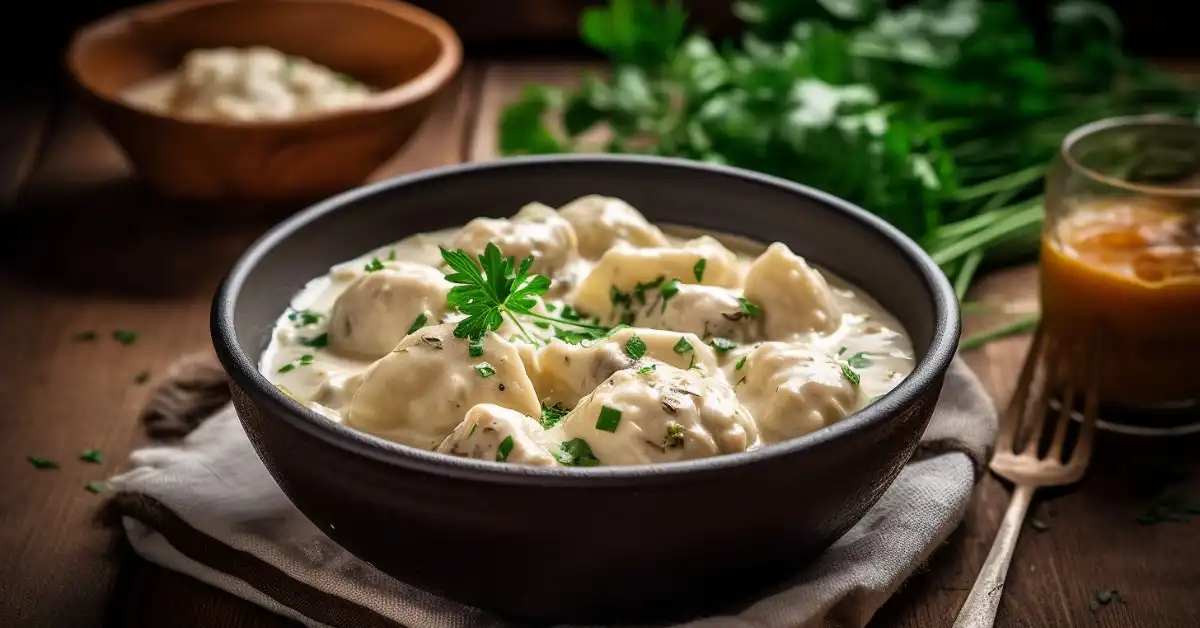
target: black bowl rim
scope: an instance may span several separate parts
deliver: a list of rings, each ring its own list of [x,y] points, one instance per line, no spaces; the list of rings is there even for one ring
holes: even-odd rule
[[[596,154],[517,157],[435,168],[355,188],[314,205],[281,222],[255,241],[241,256],[217,289],[211,313],[211,331],[216,352],[232,382],[249,395],[270,414],[282,418],[294,427],[348,453],[417,472],[488,483],[575,487],[623,485],[718,473],[792,455],[888,421],[916,403],[931,387],[939,386],[956,352],[960,330],[958,301],[948,279],[932,259],[912,240],[882,219],[846,201],[801,184],[742,169],[675,158]],[[688,170],[711,176],[734,178],[765,186],[776,187],[825,204],[881,233],[889,243],[917,269],[928,286],[935,308],[934,332],[929,347],[910,375],[878,401],[828,427],[791,440],[747,452],[651,465],[600,467],[533,467],[454,457],[398,444],[329,420],[286,395],[263,376],[236,340],[234,317],[236,299],[246,279],[261,258],[303,226],[364,197],[421,182],[481,171],[503,171],[563,163],[585,166],[615,164]]]

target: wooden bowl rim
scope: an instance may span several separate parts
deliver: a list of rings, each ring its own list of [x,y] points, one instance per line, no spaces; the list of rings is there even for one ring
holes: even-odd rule
[[[166,0],[119,10],[86,24],[74,33],[66,51],[68,69],[75,83],[93,97],[129,112],[188,125],[224,128],[285,128],[356,117],[362,114],[392,110],[419,101],[436,93],[450,81],[461,67],[463,55],[461,40],[454,29],[440,17],[417,6],[398,0]],[[277,120],[246,121],[234,120],[200,120],[183,116],[165,114],[134,106],[120,98],[110,97],[94,86],[79,66],[80,46],[103,30],[148,19],[182,14],[207,6],[225,4],[247,4],[251,2],[282,5],[297,4],[353,5],[379,11],[413,24],[431,34],[439,42],[439,54],[432,64],[411,80],[373,94],[361,104],[333,111],[308,114]]]

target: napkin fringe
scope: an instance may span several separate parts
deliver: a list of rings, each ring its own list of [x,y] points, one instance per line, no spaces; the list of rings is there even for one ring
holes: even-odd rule
[[[185,355],[173,363],[151,394],[139,418],[154,438],[179,438],[187,435],[231,400],[228,378],[216,356],[210,351]]]
[[[131,518],[159,534],[174,548],[186,557],[211,569],[243,581],[267,597],[315,622],[330,626],[354,626],[358,628],[406,628],[401,624],[365,607],[338,596],[330,594],[289,576],[283,571],[251,554],[234,548],[195,529],[159,501],[143,494],[121,492],[112,499],[123,516]]]

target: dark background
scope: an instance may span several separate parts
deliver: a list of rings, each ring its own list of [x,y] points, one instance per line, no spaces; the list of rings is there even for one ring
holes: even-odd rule
[[[603,0],[414,0],[413,3],[427,8],[447,19],[459,32],[467,45],[468,53],[523,55],[544,51],[586,53],[576,39],[577,16],[583,6],[604,4]],[[43,1],[20,3],[26,11],[18,13],[14,4],[4,21],[4,37],[0,39],[1,62],[9,66],[4,73],[7,79],[22,82],[58,81],[61,77],[62,52],[73,31],[89,21],[126,6],[146,3],[135,0],[91,0],[75,3],[52,3]],[[1189,18],[1191,0],[1108,0],[1125,25],[1127,47],[1144,56],[1168,58],[1200,56],[1200,48],[1193,20]],[[714,33],[732,34],[737,24],[730,15],[730,0],[683,0],[694,21]],[[1045,0],[1017,0],[1034,23],[1044,23],[1049,3]]]

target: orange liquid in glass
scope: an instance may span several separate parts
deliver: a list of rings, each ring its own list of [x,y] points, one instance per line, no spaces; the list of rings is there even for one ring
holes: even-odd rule
[[[1070,212],[1043,236],[1041,251],[1041,284],[1043,319],[1049,332],[1077,333],[1098,322],[1104,325],[1106,357],[1100,376],[1101,397],[1107,402],[1137,407],[1182,406],[1200,400],[1200,227],[1190,215],[1173,204],[1146,198],[1117,198],[1097,201]]]

